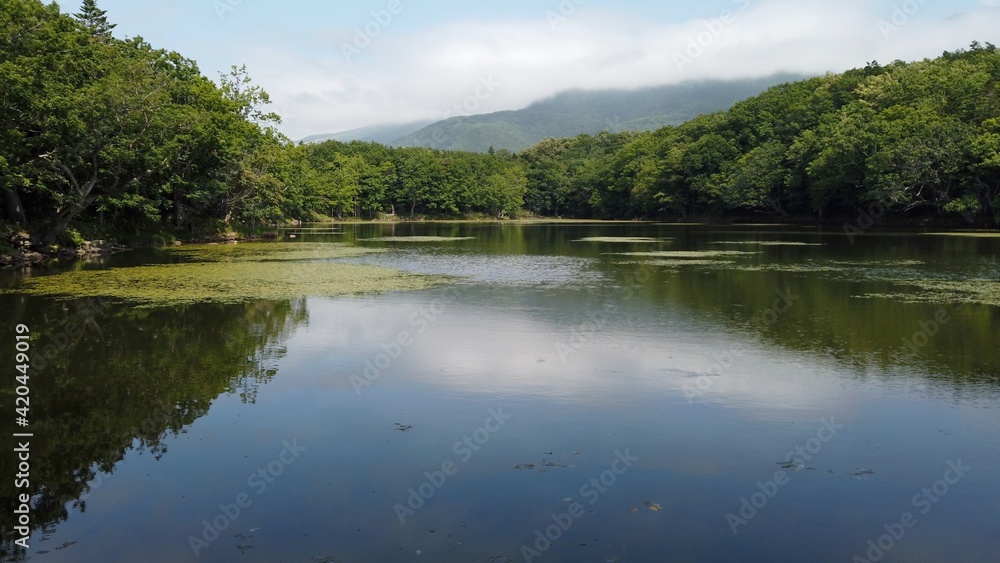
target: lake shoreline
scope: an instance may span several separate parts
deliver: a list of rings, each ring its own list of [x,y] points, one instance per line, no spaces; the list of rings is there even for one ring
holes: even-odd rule
[[[299,221],[249,233],[243,233],[232,231],[175,240],[169,243],[146,243],[126,244],[118,243],[112,235],[106,240],[84,241],[80,246],[49,249],[39,249],[32,246],[28,240],[11,240],[17,250],[0,254],[0,269],[17,269],[43,266],[53,261],[71,262],[141,248],[157,248],[174,245],[205,244],[234,244],[245,242],[280,240],[282,231],[299,228],[303,225],[329,225],[446,224],[557,225],[625,225],[732,226],[759,226],[763,228],[794,227],[810,227],[823,230],[843,230],[846,237],[888,230],[898,230],[917,233],[928,230],[945,231],[967,236],[1000,234],[1000,229],[992,229],[982,225],[961,224],[953,220],[924,220],[892,218],[876,218],[863,210],[855,217],[845,216],[821,220],[811,217],[785,217],[776,222],[769,216],[737,216],[729,217],[697,216],[682,220],[632,219],[584,219],[553,217],[535,217],[515,219],[477,218],[463,218],[457,219],[420,217],[412,219],[330,219],[314,222]]]

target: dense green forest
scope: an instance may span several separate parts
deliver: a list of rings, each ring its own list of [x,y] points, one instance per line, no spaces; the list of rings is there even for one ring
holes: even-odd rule
[[[240,67],[214,81],[202,75],[195,62],[177,53],[154,48],[141,38],[115,39],[107,15],[89,0],[74,17],[38,0],[0,0],[0,184],[4,242],[15,232],[28,232],[36,249],[77,244],[84,238],[117,238],[126,242],[195,238],[226,230],[244,232],[285,221],[324,217],[513,217],[523,214],[585,218],[672,219],[761,215],[827,220],[858,216],[858,209],[876,209],[899,221],[948,221],[997,225],[1000,209],[1000,55],[992,44],[978,45],[917,63],[869,64],[863,68],[778,86],[725,110],[647,133],[620,132],[547,140],[517,154],[501,150],[483,154],[385,146],[361,142],[296,145],[276,131],[281,119],[267,110],[268,96]]]
[[[154,48],[138,37],[125,40],[113,38],[107,16],[89,0],[75,17],[62,14],[56,4],[44,5],[38,0],[0,0],[0,179],[5,219],[32,233],[37,248],[61,241],[72,242],[74,229],[84,229],[90,233],[143,232],[174,226],[179,228],[212,223],[273,221],[281,217],[286,183],[277,176],[288,157],[287,142],[276,132],[277,116],[265,112],[267,94],[251,83],[244,70],[235,68],[217,84],[202,75],[195,62],[177,53]]]

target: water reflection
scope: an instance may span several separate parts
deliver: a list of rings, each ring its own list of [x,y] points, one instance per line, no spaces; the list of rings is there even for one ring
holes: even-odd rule
[[[45,558],[56,561],[89,560],[130,561],[154,552],[164,561],[191,559],[189,539],[243,492],[253,492],[253,505],[205,551],[205,561],[413,560],[462,561],[519,556],[521,546],[579,495],[580,485],[608,468],[616,452],[628,449],[640,459],[543,560],[815,561],[849,560],[883,524],[898,518],[914,494],[940,477],[948,461],[961,458],[974,469],[892,554],[901,558],[989,560],[1000,462],[998,306],[918,303],[858,296],[899,290],[897,280],[921,274],[956,279],[994,273],[999,242],[919,236],[867,237],[851,244],[842,233],[789,229],[731,229],[644,225],[526,225],[427,224],[346,226],[338,235],[302,231],[299,240],[353,241],[389,236],[473,237],[451,242],[368,241],[389,252],[357,259],[418,272],[450,274],[460,278],[448,287],[367,297],[141,310],[3,296],[0,307],[41,335],[79,333],[37,376],[38,466],[39,522],[56,523],[53,544],[92,539]],[[817,436],[821,419],[845,426],[807,465],[790,467],[792,482],[735,537],[724,517],[781,467],[785,453]],[[618,253],[660,251],[702,252],[723,248],[757,252],[695,267],[666,266]],[[403,525],[393,508],[444,462],[458,460],[459,470]],[[466,462],[452,448],[498,407],[512,417]],[[262,495],[248,487],[247,476],[279,458],[286,442],[307,448]],[[657,240],[610,243],[581,239],[619,235]],[[165,261],[156,252],[136,252],[127,263]],[[139,552],[117,546],[121,537],[142,538]],[[758,241],[808,243],[819,246],[757,245]],[[11,342],[10,324],[0,327],[0,342]]]
[[[392,227],[360,226],[345,235],[362,238],[392,232],[397,234],[475,237],[471,240],[416,248],[397,244],[381,244],[392,252],[364,260],[418,272],[460,275],[481,284],[510,284],[523,287],[551,286],[560,306],[548,316],[556,323],[575,322],[561,312],[592,309],[608,303],[630,302],[674,315],[684,311],[747,337],[813,356],[836,359],[849,367],[865,366],[865,373],[897,374],[899,368],[916,375],[955,382],[1000,384],[1000,347],[995,335],[1000,306],[974,304],[905,302],[910,279],[998,279],[995,265],[1000,249],[1000,239],[887,234],[883,236],[869,235],[852,243],[841,231],[732,229],[619,224],[498,226],[469,224],[433,224]],[[754,256],[710,261],[713,265],[663,267],[652,260],[624,260],[620,253],[659,251],[716,251],[720,249],[753,249]],[[580,242],[587,236],[645,236],[663,241],[656,244],[607,244]],[[783,295],[795,298],[791,306],[775,315],[775,301]],[[744,243],[748,246],[724,246],[719,243]],[[791,242],[810,246],[773,245]],[[635,291],[625,298],[628,286]]]
[[[175,436],[208,412],[219,394],[236,393],[244,403],[254,403],[261,386],[275,377],[277,363],[285,354],[284,342],[292,331],[309,320],[305,300],[251,303],[238,306],[201,305],[179,309],[133,309],[97,300],[59,302],[0,295],[0,308],[13,312],[9,321],[0,326],[0,341],[13,342],[12,328],[20,322],[30,327],[34,336],[31,378],[31,430],[35,435],[31,448],[32,527],[50,529],[67,518],[71,509],[86,512],[86,499],[98,473],[110,474],[129,453],[147,452],[159,458],[167,453],[166,436]],[[0,490],[3,506],[4,555],[13,552],[9,534],[12,529],[15,492],[13,479],[3,479]],[[6,448],[2,465],[12,476],[17,462]],[[4,396],[13,396],[12,377],[3,379]]]

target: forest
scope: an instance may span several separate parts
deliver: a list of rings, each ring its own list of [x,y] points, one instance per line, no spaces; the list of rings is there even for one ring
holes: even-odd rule
[[[221,232],[251,233],[283,222],[324,219],[514,218],[524,216],[609,219],[720,220],[749,217],[834,222],[877,204],[894,223],[997,226],[1000,216],[1000,57],[994,45],[977,43],[931,60],[879,64],[776,86],[727,110],[647,133],[619,132],[544,141],[517,154],[501,150],[477,153],[389,147],[369,142],[297,144],[279,133],[280,117],[268,110],[269,96],[240,66],[214,80],[203,75],[196,62],[178,53],[154,47],[139,37],[117,39],[106,13],[90,0],[73,16],[38,0],[0,0],[0,245],[20,236],[39,250],[78,245],[90,238],[110,238],[132,243],[195,239]]]

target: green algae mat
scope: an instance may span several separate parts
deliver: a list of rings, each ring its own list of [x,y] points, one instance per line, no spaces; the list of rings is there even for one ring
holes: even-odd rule
[[[202,245],[167,248],[162,251],[167,255],[181,258],[183,262],[94,270],[82,270],[25,279],[20,287],[4,291],[61,298],[106,297],[135,303],[141,306],[162,306],[199,303],[237,303],[258,300],[281,300],[307,296],[330,297],[425,289],[446,282],[445,277],[419,275],[379,266],[347,263],[337,260],[356,257],[377,251],[338,244],[308,243],[251,243],[231,245]]]

